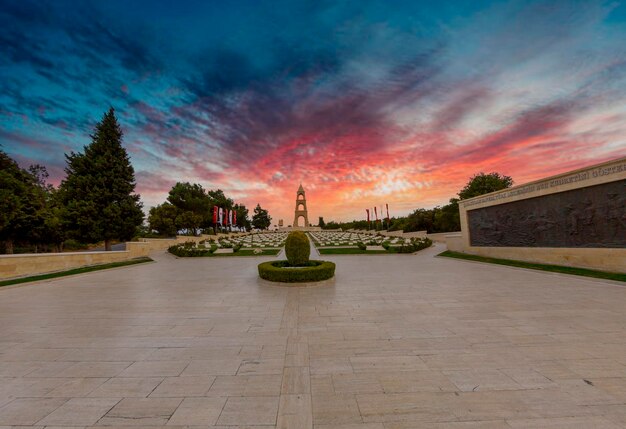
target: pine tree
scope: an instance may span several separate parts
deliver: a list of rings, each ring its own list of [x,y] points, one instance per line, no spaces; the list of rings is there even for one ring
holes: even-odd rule
[[[271,218],[269,215],[267,210],[261,208],[260,204],[258,204],[254,210],[254,214],[252,220],[252,225],[256,228],[262,230],[268,229],[271,224]]]
[[[117,121],[114,110],[110,108],[104,115],[102,121],[97,124],[90,144],[84,147],[84,153],[71,153],[65,156],[68,164],[65,170],[67,175],[61,186],[61,197],[65,206],[63,219],[69,235],[83,242],[96,242],[104,240],[106,250],[111,250],[111,239],[127,240],[132,238],[143,219],[142,205],[139,200],[140,196],[135,193],[135,174],[127,153],[122,144],[123,133]]]

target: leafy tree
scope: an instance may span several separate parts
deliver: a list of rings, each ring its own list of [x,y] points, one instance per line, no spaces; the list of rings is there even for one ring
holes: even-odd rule
[[[216,190],[209,190],[207,193],[209,199],[211,203],[211,206],[216,205],[220,207],[229,209],[229,210],[234,208],[234,201],[230,198],[226,197],[224,193],[221,189]]]
[[[434,210],[434,217],[433,232],[451,232],[460,231],[460,219],[458,203],[459,199],[451,198],[449,204],[442,207],[436,207]]]
[[[204,217],[200,214],[198,214],[192,211],[179,211],[179,212],[176,218],[176,225],[178,230],[186,230],[187,234],[195,236],[198,235],[200,228],[204,221]]]
[[[200,184],[192,184],[188,182],[177,182],[169,192],[167,201],[181,211],[191,211],[200,214],[205,212],[209,205],[207,194]]]
[[[324,218],[320,216],[319,218],[318,225],[320,228],[324,228],[326,224],[325,225]]]
[[[368,229],[368,222],[365,220],[355,220],[348,222],[337,222],[332,220],[328,222],[325,222],[325,226],[321,228],[326,230],[343,229],[343,230],[352,229]]]
[[[59,252],[65,236],[59,217],[62,207],[57,197],[57,193],[53,186],[46,182],[49,176],[45,167],[40,165],[31,165],[27,170],[21,169],[10,157],[0,150],[0,238],[4,243],[5,251],[13,254],[15,242],[35,246],[35,253],[39,250],[40,244],[46,247],[51,243]]]
[[[235,204],[234,209],[236,213],[237,220],[236,225],[247,230],[251,230],[251,225],[250,220],[248,216],[249,212],[245,205],[241,204]]]
[[[469,181],[464,188],[459,191],[459,198],[462,200],[497,191],[503,189],[511,187],[513,183],[513,179],[509,176],[501,175],[495,172],[487,174],[481,172],[471,177]]]
[[[177,235],[177,229],[176,224],[178,212],[176,206],[166,202],[162,204],[151,208],[149,212],[148,221],[150,229],[155,230],[161,235],[170,237]]]
[[[60,200],[58,190],[52,185],[47,182],[49,175],[45,166],[37,164],[30,166],[28,170],[36,187],[35,193],[37,204],[37,211],[27,239],[34,245],[37,252],[40,244],[47,248],[51,244],[55,251],[61,251],[66,236],[62,220],[64,208]]]
[[[37,209],[34,203],[35,186],[33,178],[29,173],[19,167],[17,163],[4,152],[0,150],[0,238],[4,243],[6,253],[13,254],[14,242],[25,234],[32,225],[32,218]]]
[[[44,214],[43,235],[45,238],[44,242],[52,245],[55,251],[60,252],[66,237],[66,232],[63,224],[64,212],[65,210],[59,197],[59,192],[53,188],[47,195],[47,206]]]
[[[126,240],[132,238],[137,228],[143,221],[142,205],[139,200],[140,196],[135,193],[135,174],[127,153],[122,144],[123,133],[117,121],[114,110],[110,108],[96,126],[89,145],[84,147],[84,153],[71,153],[67,156],[66,178],[61,185],[61,199],[64,205],[63,220],[69,235],[81,241],[94,242],[104,240],[106,250],[111,250],[111,241],[115,239]]]
[[[391,224],[390,228],[387,230],[391,231],[395,231],[404,230],[404,226],[406,222],[406,217],[392,217],[390,220]]]
[[[269,215],[267,210],[261,208],[260,204],[258,204],[254,210],[254,214],[252,220],[252,224],[255,228],[259,229],[264,230],[269,228],[271,224],[271,218]]]
[[[323,227],[321,225],[319,226],[323,229],[336,229],[340,228],[340,224],[335,221],[328,221],[330,222],[326,223],[325,224]]]
[[[407,220],[404,229],[405,232],[425,231],[424,230],[432,232],[434,224],[434,211],[426,209],[417,209],[407,217]]]
[[[211,204],[206,192],[200,184],[192,184],[188,182],[177,182],[169,192],[167,201],[176,208],[176,221],[175,223],[177,230],[183,229],[196,236],[203,223],[209,222]]]
[[[207,193],[210,205],[209,208],[209,213],[212,215],[207,220],[205,227],[217,227],[212,222],[213,207],[216,206],[226,210],[231,210],[235,208],[235,204],[233,200],[227,197],[221,189],[215,190],[209,190]],[[237,222],[239,225],[239,219],[240,213],[237,213]],[[245,215],[247,217],[247,209]]]
[[[49,174],[45,166],[39,164],[29,165],[28,172],[32,176],[35,183],[39,187],[49,193],[52,193],[54,190],[54,186],[48,183]]]
[[[225,195],[221,189],[205,191],[201,185],[187,182],[179,182],[174,185],[168,195],[167,202],[150,210],[149,221],[150,228],[157,231],[161,234],[172,235],[181,230],[196,236],[200,231],[215,227],[212,220],[213,216],[213,208],[217,206],[226,210],[235,210],[237,219],[237,226],[247,229],[251,228],[250,220],[248,216],[249,210],[242,204],[235,204],[233,200]]]

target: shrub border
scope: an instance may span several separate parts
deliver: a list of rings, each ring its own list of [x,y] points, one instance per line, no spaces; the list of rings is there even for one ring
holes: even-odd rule
[[[171,246],[166,250],[170,253],[178,257],[198,257],[211,256],[215,251],[218,247],[212,243],[210,248],[199,248],[186,245],[188,243],[182,243]]]
[[[329,279],[334,276],[336,266],[333,262],[316,260],[310,260],[309,262],[317,265],[298,268],[285,268],[286,261],[271,261],[262,263],[258,265],[258,269],[259,275],[262,279],[274,282],[289,283],[315,282]]]
[[[433,243],[431,239],[425,237],[423,238],[412,238],[408,243],[406,242],[398,246],[394,245],[390,245],[386,248],[388,251],[392,251],[396,253],[414,253],[416,252],[432,246]]]

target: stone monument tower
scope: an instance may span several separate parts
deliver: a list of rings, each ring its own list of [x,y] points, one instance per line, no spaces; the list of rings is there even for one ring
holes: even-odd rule
[[[301,184],[300,185],[297,192],[295,214],[293,224],[293,228],[297,228],[299,226],[298,223],[299,218],[302,217],[304,218],[304,225],[300,225],[300,227],[308,228],[309,226],[308,216],[306,204],[305,191]]]

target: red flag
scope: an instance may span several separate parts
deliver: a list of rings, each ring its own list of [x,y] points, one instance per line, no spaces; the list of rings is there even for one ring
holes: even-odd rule
[[[377,209],[375,205],[374,210],[376,222],[378,222],[378,218]]]
[[[366,209],[367,217],[367,221],[369,224],[370,220],[370,210],[368,209]]]
[[[218,215],[219,207],[215,205],[213,209],[213,223],[216,224],[218,223]]]
[[[236,215],[236,211],[233,211],[233,224],[237,225],[235,224],[237,224]]]
[[[386,204],[387,219],[388,223],[390,219],[389,214],[388,204]]]

